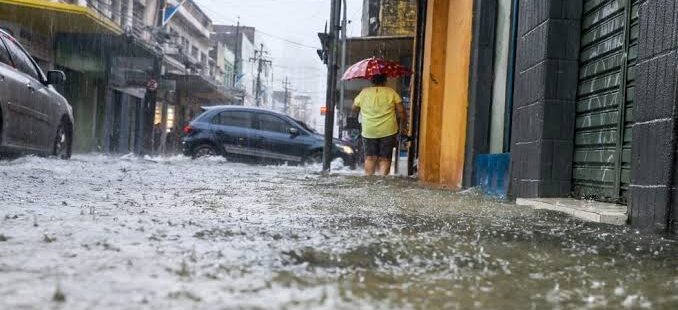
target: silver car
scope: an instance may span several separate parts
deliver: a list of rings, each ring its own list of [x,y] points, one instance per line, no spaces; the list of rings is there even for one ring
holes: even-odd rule
[[[54,86],[65,82],[66,78],[62,71],[49,71],[46,76],[35,61],[17,41],[7,32],[0,30],[0,153],[28,153],[44,155],[51,155],[66,159],[70,158],[74,124],[72,108],[64,97],[57,92]]]

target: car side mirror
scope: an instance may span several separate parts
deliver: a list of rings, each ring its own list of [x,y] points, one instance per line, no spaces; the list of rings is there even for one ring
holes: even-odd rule
[[[59,70],[51,70],[47,72],[47,84],[52,85],[58,85],[63,84],[66,80],[66,76],[64,72]]]
[[[289,134],[293,137],[299,136],[300,134],[299,130],[296,128],[292,127],[288,129]]]

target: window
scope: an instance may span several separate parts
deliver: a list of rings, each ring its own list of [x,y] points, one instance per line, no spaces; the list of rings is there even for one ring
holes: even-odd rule
[[[191,51],[191,55],[196,59],[198,59],[199,55],[199,51],[197,47],[195,45],[191,45],[192,50]]]
[[[13,67],[13,64],[10,58],[9,53],[1,39],[0,40],[0,63],[6,64],[7,65]]]
[[[225,111],[217,115],[212,119],[212,123],[225,126],[229,126],[245,128],[252,128],[252,115],[250,112],[240,111]]]
[[[259,129],[263,131],[282,133],[288,133],[291,125],[287,122],[278,117],[268,114],[261,113],[263,114],[259,114]]]
[[[37,80],[40,80],[37,69],[33,63],[30,58],[23,50],[14,40],[10,39],[4,39],[13,61],[17,69],[22,72],[32,77]]]

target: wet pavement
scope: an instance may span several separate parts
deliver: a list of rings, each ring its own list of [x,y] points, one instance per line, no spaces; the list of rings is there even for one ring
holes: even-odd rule
[[[629,228],[587,223],[559,214],[486,199],[471,191],[459,193],[427,188],[409,180],[358,177],[344,168],[331,177],[317,174],[318,167],[256,166],[228,162],[217,158],[193,161],[185,158],[119,158],[89,155],[65,161],[32,157],[0,162],[0,309],[140,309],[372,309],[583,309],[678,309],[678,242],[672,238],[639,234]]]

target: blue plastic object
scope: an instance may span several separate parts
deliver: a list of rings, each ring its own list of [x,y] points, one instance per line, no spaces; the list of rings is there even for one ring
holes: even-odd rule
[[[508,193],[509,179],[510,153],[504,153],[502,154],[484,154],[480,155],[476,158],[475,167],[476,174],[475,175],[474,185],[479,187],[486,195],[498,198],[505,199]]]

